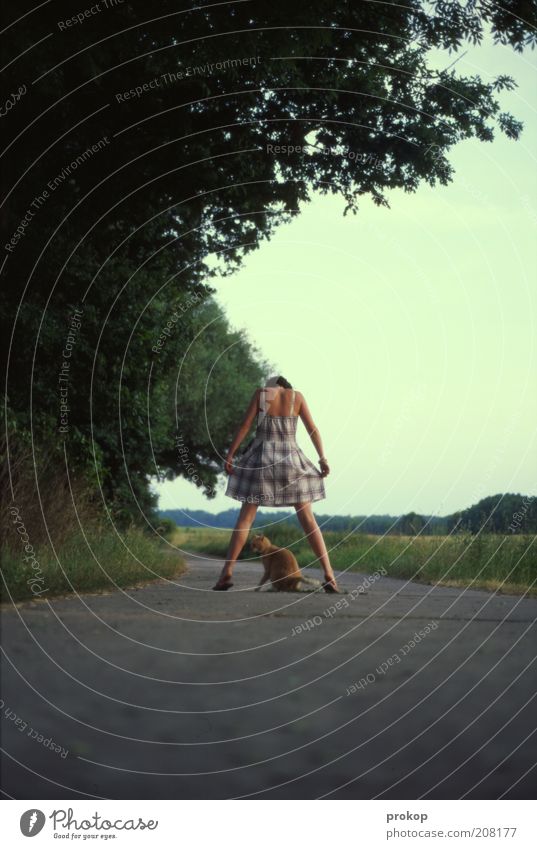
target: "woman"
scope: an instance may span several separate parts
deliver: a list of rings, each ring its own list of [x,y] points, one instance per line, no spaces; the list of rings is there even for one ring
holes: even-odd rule
[[[311,502],[326,498],[323,479],[330,470],[323,452],[322,441],[302,393],[296,392],[284,377],[270,378],[264,388],[255,390],[243,420],[233,440],[225,462],[225,470],[229,476],[226,495],[243,502],[231,539],[224,567],[214,590],[226,590],[233,585],[231,579],[236,560],[246,541],[260,503],[273,506],[292,505],[314,552],[324,570],[325,580],[324,588],[328,592],[339,592],[323,537],[312,511]],[[319,455],[320,472],[301,450],[296,442],[296,425],[300,416]],[[255,438],[240,457],[239,463],[234,465],[234,455],[251,426],[257,413],[258,418]]]

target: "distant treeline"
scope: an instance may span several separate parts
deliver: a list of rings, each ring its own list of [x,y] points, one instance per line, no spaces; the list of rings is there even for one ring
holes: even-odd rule
[[[504,534],[515,533],[537,534],[537,506],[535,496],[508,493],[486,497],[473,506],[443,517],[424,515],[413,512],[398,516],[382,515],[358,516],[334,516],[317,514],[317,519],[324,530],[360,532],[373,534],[444,535],[453,532],[465,532],[475,534],[479,532]],[[204,510],[184,510],[160,510],[160,516],[168,518],[180,526],[193,527],[232,528],[237,520],[238,509],[231,509],[214,514]],[[267,527],[285,521],[297,524],[295,512],[258,510],[254,526],[263,525]]]

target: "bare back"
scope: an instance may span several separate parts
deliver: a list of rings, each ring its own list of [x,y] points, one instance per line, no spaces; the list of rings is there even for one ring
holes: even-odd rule
[[[265,414],[269,416],[289,416],[300,417],[310,437],[317,430],[308,406],[302,393],[291,389],[286,389],[282,387],[270,387],[262,390],[258,388],[257,393],[255,413],[259,414],[261,407],[261,393],[265,394],[265,404],[266,402]],[[252,408],[251,413],[253,419],[254,411]]]
[[[261,392],[263,391],[266,401],[265,413],[269,416],[298,416],[303,398],[300,392],[280,387],[270,387],[258,391],[257,408],[257,412],[260,412]],[[294,402],[291,408],[293,400],[294,395]]]

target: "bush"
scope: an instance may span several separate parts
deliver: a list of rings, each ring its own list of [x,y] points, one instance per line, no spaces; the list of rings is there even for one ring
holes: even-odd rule
[[[158,523],[159,522],[158,526],[156,530],[159,535],[163,537],[167,540],[171,540],[177,530],[177,526],[175,522],[169,518],[165,517],[159,517]]]

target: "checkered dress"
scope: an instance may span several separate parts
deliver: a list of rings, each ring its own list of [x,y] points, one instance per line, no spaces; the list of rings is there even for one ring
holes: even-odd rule
[[[242,502],[261,504],[265,506],[277,506],[290,505],[300,502],[311,502],[320,500],[325,498],[324,480],[319,470],[306,456],[296,442],[296,432],[298,416],[272,416],[260,413],[254,440],[244,453],[236,458],[233,474],[229,476],[225,494]],[[294,391],[290,408],[294,408]]]

